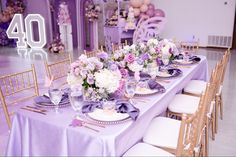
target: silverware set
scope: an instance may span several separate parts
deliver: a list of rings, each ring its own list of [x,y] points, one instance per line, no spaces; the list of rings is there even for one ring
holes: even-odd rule
[[[31,106],[24,106],[26,107],[21,107],[21,109],[33,112],[41,114],[46,115],[47,110],[38,108],[39,107]]]
[[[72,123],[74,122],[76,124],[72,124],[69,126],[78,127],[84,127],[88,129],[92,130],[96,132],[100,132],[100,129],[99,131],[96,127],[96,129],[93,127],[91,127],[91,125],[97,127],[104,128],[105,128],[105,126],[101,124],[99,124],[91,121],[76,119],[74,119]]]

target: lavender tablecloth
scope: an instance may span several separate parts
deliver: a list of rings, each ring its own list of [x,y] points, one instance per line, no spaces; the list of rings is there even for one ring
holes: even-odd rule
[[[177,92],[178,93],[191,79],[196,79],[207,80],[208,70],[207,61],[205,57],[201,56],[201,60],[199,64],[192,65],[191,68],[180,68],[183,72],[182,76],[170,79],[171,83],[163,83],[166,89],[166,92],[162,94],[157,94],[145,96],[141,98],[134,98],[135,106],[140,109],[140,114],[136,121],[130,120],[120,124],[112,125],[108,125],[104,128],[95,127],[101,131],[99,133],[84,127],[73,127],[69,126],[75,114],[71,107],[61,109],[63,113],[57,114],[52,111],[48,112],[47,115],[43,115],[36,113],[23,110],[19,110],[14,117],[6,155],[7,156],[121,156],[124,152],[141,139],[151,120],[165,111],[169,103]]]

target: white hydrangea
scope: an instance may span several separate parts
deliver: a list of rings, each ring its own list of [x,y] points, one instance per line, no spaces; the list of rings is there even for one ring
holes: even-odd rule
[[[129,45],[125,45],[127,46],[124,46],[123,50],[124,48],[124,51],[126,51],[126,53],[130,51],[131,49]]]
[[[67,77],[67,82],[70,86],[74,86],[81,85],[81,87],[83,82],[82,78],[75,76],[72,74],[68,74]]]
[[[147,42],[147,46],[152,47],[154,47],[158,45],[158,40],[153,38],[149,39]]]
[[[97,87],[105,89],[108,93],[113,93],[118,89],[120,80],[121,80],[121,75],[119,71],[111,71],[107,69],[103,69],[99,71],[94,74],[95,78],[95,83]]]
[[[138,64],[135,60],[132,64],[128,64],[129,69],[134,72],[137,72],[142,70],[143,69],[143,65]]]

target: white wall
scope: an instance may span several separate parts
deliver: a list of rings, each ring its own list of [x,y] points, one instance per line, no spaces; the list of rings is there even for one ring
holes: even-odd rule
[[[200,40],[200,46],[207,46],[208,39],[208,35],[233,36],[234,21],[236,2],[236,0],[152,0],[152,3],[155,4],[155,7],[164,10],[167,20],[166,27],[165,25],[163,32],[159,35],[164,38],[175,38],[180,41],[185,40],[190,40],[194,37]]]

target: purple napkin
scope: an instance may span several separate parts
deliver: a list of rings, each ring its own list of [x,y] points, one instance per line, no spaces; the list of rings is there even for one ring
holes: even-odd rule
[[[82,113],[86,113],[93,112],[95,108],[102,108],[102,103],[100,102],[95,102],[89,101],[91,102],[84,102],[82,109]]]
[[[38,96],[34,98],[35,103],[40,104],[44,103],[43,104],[53,105],[53,104],[48,96],[44,95],[42,96]],[[60,105],[61,104],[65,104],[69,103],[69,100],[67,92],[66,94],[65,92],[62,96],[62,98],[59,104]]]
[[[139,109],[134,107],[132,104],[125,100],[117,100],[116,105],[116,109],[118,113],[125,113],[129,114],[130,117],[134,120],[136,120],[138,116],[140,111]]]
[[[180,69],[172,68],[167,70],[169,74],[173,77],[174,77],[178,76],[182,74],[182,71]]]
[[[188,59],[191,61],[196,62],[198,62],[202,59],[196,56],[192,56]]]
[[[166,91],[164,86],[163,86],[155,81],[154,79],[150,79],[148,82],[148,85],[150,89],[156,89],[162,93],[164,93]]]

